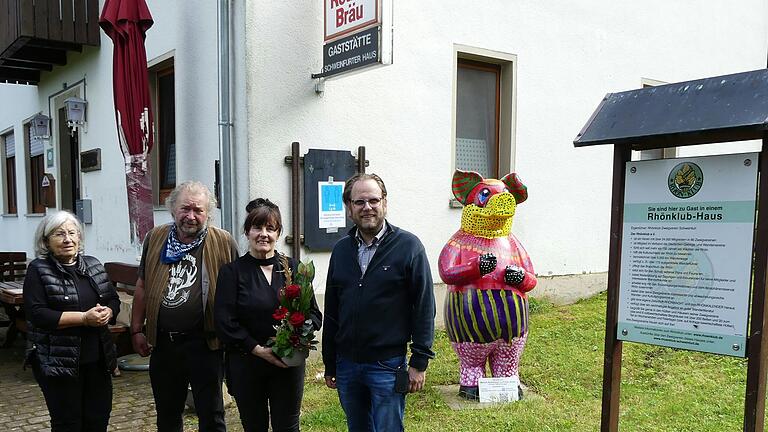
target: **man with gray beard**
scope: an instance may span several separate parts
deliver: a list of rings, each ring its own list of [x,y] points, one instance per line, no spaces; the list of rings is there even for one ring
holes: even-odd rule
[[[215,199],[209,189],[200,182],[188,181],[177,186],[165,202],[173,217],[173,222],[152,229],[145,238],[133,303],[131,326],[132,343],[135,351],[144,357],[152,354],[150,361],[150,376],[157,413],[158,432],[181,432],[183,427],[182,417],[188,388],[191,384],[200,431],[226,431],[222,394],[223,366],[223,353],[213,327],[213,308],[218,271],[225,264],[238,258],[238,246],[228,232],[209,225],[210,213],[215,205]]]

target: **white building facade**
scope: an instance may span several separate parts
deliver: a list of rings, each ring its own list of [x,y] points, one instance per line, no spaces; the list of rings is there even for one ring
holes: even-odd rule
[[[302,152],[314,148],[354,151],[363,144],[370,165],[366,170],[380,175],[388,187],[388,220],[420,236],[427,250],[435,279],[438,283],[437,258],[446,240],[459,228],[461,209],[451,207],[451,178],[455,168],[476,162],[466,160],[466,150],[487,147],[491,177],[517,171],[529,189],[529,200],[518,207],[513,229],[527,249],[540,276],[540,285],[551,290],[603,289],[608,260],[612,149],[608,146],[575,149],[571,143],[606,93],[635,89],[645,85],[675,82],[765,68],[768,49],[768,4],[760,0],[750,0],[735,6],[720,2],[699,3],[651,1],[638,5],[600,0],[573,2],[465,1],[445,0],[409,1],[379,0],[383,11],[382,52],[391,51],[391,64],[372,66],[318,81],[310,77],[323,67],[324,5],[343,6],[345,1],[317,0],[301,6],[283,2],[247,2],[247,45],[249,185],[252,196],[266,196],[282,205],[284,217],[290,213],[290,171],[283,162],[293,140],[301,143]],[[482,104],[483,79],[476,71],[497,77],[498,107],[491,132],[472,128]],[[320,267],[318,274],[324,275],[328,253],[305,251]],[[679,155],[710,150],[684,148]],[[353,8],[366,1],[347,1]],[[745,151],[756,149],[753,143],[744,145]]]
[[[140,252],[130,237],[124,158],[119,148],[113,103],[112,74],[113,43],[103,31],[99,31],[99,47],[87,46],[80,52],[68,52],[65,64],[41,73],[38,85],[0,83],[0,141],[4,161],[15,152],[13,164],[2,163],[3,182],[0,250],[25,251],[33,259],[33,232],[44,214],[54,209],[74,210],[76,200],[90,200],[92,223],[85,224],[86,252],[102,260],[135,263]],[[146,49],[155,122],[155,146],[150,153],[155,225],[170,221],[169,213],[163,206],[164,198],[174,185],[190,179],[201,181],[213,190],[215,182],[215,164],[219,158],[217,39],[217,2],[202,0],[178,1],[146,0],[155,23],[146,34]],[[44,158],[43,169],[56,179],[56,205],[50,208],[41,206],[34,190],[33,158],[41,151]],[[64,102],[69,96],[87,100],[86,124],[73,133],[65,126],[61,111]],[[50,139],[33,138],[28,130],[31,118],[39,112],[51,118]],[[100,169],[88,170],[73,164],[80,152],[100,151]],[[219,211],[214,213],[214,223],[219,224]],[[101,0],[97,3],[100,12],[105,2]]]
[[[245,243],[239,228],[248,199],[265,196],[281,206],[285,229],[277,248],[288,253],[292,247],[284,242],[291,225],[291,175],[285,161],[295,140],[305,153],[309,148],[351,151],[365,145],[369,172],[378,173],[388,185],[388,221],[420,236],[427,250],[435,281],[439,282],[436,260],[446,240],[459,228],[461,209],[451,204],[451,177],[456,167],[479,166],[492,178],[516,171],[529,188],[530,198],[518,208],[513,229],[531,255],[544,292],[604,289],[607,269],[612,149],[608,146],[574,149],[572,141],[606,93],[764,68],[768,51],[768,4],[762,0],[746,0],[736,5],[719,2],[665,2],[654,0],[637,5],[601,0],[550,3],[495,0],[480,2],[371,0],[382,8],[382,63],[324,79],[311,78],[323,68],[324,8],[327,4],[354,6],[364,0],[316,0],[301,3],[256,1],[146,0],[156,22],[146,35],[147,56],[156,104],[173,105],[173,138],[167,137],[168,125],[157,124],[156,138],[166,146],[152,151],[157,224],[170,220],[159,202],[171,184],[195,178],[214,188],[214,162],[220,159],[217,12],[223,3],[230,9],[230,119],[223,123],[232,128],[232,172],[225,181],[233,188],[231,227],[243,247]],[[100,46],[67,55],[67,64],[42,73],[38,86],[0,84],[0,142],[14,135],[16,212],[9,212],[7,183],[4,179],[0,250],[32,250],[31,238],[41,214],[30,205],[29,144],[24,138],[28,121],[39,112],[52,116],[51,138],[43,143],[45,151],[53,149],[54,163],[44,169],[62,183],[62,145],[69,140],[60,132],[58,110],[66,97],[77,96],[88,100],[87,126],[78,131],[79,152],[101,148],[101,170],[77,173],[81,198],[92,201],[93,223],[86,225],[86,251],[104,261],[135,262],[137,252],[130,240],[123,162],[118,146],[112,100],[112,42],[101,32]],[[328,252],[302,249],[302,259],[312,258],[318,267],[316,287],[323,292]],[[711,150],[685,148],[676,153],[681,156]],[[57,208],[68,208],[59,190]],[[162,107],[155,106],[156,122],[160,122]],[[757,149],[756,143],[745,143],[744,151]],[[174,89],[167,95],[169,73]],[[224,224],[217,211],[215,224]]]

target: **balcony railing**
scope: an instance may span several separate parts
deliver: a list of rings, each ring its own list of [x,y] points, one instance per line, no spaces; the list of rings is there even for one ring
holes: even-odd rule
[[[24,84],[37,84],[40,80],[40,71],[51,71],[54,66],[66,65],[68,51],[81,52],[83,45],[99,46],[100,40],[98,21],[99,17],[99,0],[0,0],[0,82],[8,82]]]

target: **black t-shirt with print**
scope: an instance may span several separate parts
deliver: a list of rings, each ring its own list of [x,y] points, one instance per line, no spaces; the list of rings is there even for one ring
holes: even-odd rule
[[[202,296],[202,281],[203,275],[202,246],[199,246],[188,253],[178,262],[170,266],[168,283],[160,307],[158,317],[158,330],[163,331],[170,331],[189,332],[198,331],[202,332],[204,319]]]
[[[203,248],[201,244],[182,257],[180,261],[169,266],[168,285],[165,289],[159,310],[157,321],[157,327],[159,331],[170,332],[203,332],[204,318],[202,296],[202,287],[203,267],[202,254]],[[149,235],[144,243],[144,245],[139,272],[139,277],[144,278],[144,266],[147,259],[147,246],[149,242]]]

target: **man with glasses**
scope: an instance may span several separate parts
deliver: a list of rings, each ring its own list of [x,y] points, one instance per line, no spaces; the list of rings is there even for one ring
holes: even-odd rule
[[[356,225],[334,247],[329,264],[325,300],[322,348],[326,385],[332,389],[337,389],[350,431],[402,431],[406,393],[423,389],[429,359],[434,358],[433,347],[435,304],[431,273],[424,247],[416,236],[387,222],[387,192],[383,181],[376,174],[358,174],[346,181],[343,196],[347,214]],[[410,359],[405,362],[409,341],[411,353]]]

